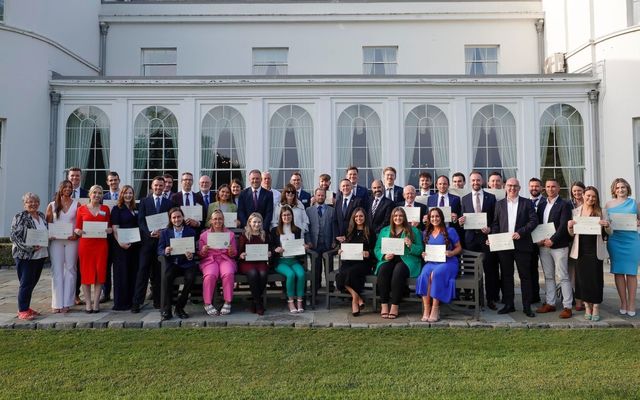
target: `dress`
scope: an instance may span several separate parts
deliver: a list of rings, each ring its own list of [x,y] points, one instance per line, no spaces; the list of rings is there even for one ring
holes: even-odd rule
[[[427,262],[424,266],[421,273],[416,282],[416,294],[419,296],[425,296],[428,289],[429,277],[433,271],[430,296],[438,300],[443,303],[449,303],[455,295],[455,282],[459,267],[459,258],[455,256],[453,257],[447,257],[445,263],[431,262]],[[459,236],[454,228],[447,228],[450,243],[448,250],[453,248],[455,244],[459,243]],[[429,245],[445,245],[445,236],[441,233],[434,237],[430,235],[427,239]]]
[[[599,238],[595,235],[580,235],[576,240],[579,240],[578,257],[576,261],[575,278],[575,297],[583,300],[589,303],[600,304],[603,300],[603,289],[604,285],[603,276],[603,261],[597,258],[596,245],[596,240]]]
[[[81,237],[79,240],[78,252],[80,264],[80,268],[81,284],[89,285],[94,284],[104,284],[106,277],[106,272],[108,252],[108,243],[107,238],[87,238]],[[109,207],[101,205],[98,214],[94,216],[89,210],[87,206],[82,206],[78,208],[76,220],[76,229],[82,229],[84,222],[107,222],[110,227],[110,212]]]
[[[339,290],[346,292],[346,286],[351,287],[356,293],[361,294],[364,288],[366,276],[372,272],[373,258],[373,252],[376,241],[375,233],[371,230],[368,240],[365,239],[363,230],[356,230],[352,236],[348,237],[345,243],[363,243],[363,251],[369,251],[369,257],[362,260],[348,260],[342,261],[336,277],[336,285]]]
[[[637,275],[638,267],[640,260],[640,237],[637,231],[613,231],[608,240],[607,247],[611,261],[611,267],[610,272],[616,274]],[[626,213],[637,214],[638,209],[634,199],[628,198],[626,201],[614,207],[606,209],[609,214],[620,213]]]
[[[246,274],[253,269],[264,272],[268,271],[269,266],[267,261],[251,261],[239,260],[239,273]],[[251,235],[251,239],[247,239],[244,232],[239,236],[239,245],[238,254],[243,254],[246,250],[246,244],[269,244],[269,235],[265,233],[265,241],[262,240],[259,235]]]

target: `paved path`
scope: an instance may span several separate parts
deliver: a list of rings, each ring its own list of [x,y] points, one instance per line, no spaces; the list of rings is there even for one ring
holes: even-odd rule
[[[575,313],[572,318],[564,320],[558,317],[558,313],[537,314],[535,318],[528,318],[521,312],[519,295],[516,299],[516,312],[499,316],[496,311],[483,310],[479,321],[473,320],[473,310],[443,306],[440,323],[420,323],[421,309],[419,303],[401,304],[401,315],[393,322],[381,319],[378,314],[373,312],[369,303],[360,317],[353,317],[350,312],[350,302],[333,301],[331,310],[324,309],[324,298],[320,297],[316,310],[309,310],[302,314],[289,314],[285,302],[270,297],[266,314],[261,317],[246,311],[247,303],[240,299],[234,302],[232,315],[213,317],[207,316],[201,306],[189,304],[186,310],[192,317],[182,321],[176,317],[169,321],[160,322],[159,312],[148,303],[138,315],[127,312],[111,311],[111,303],[101,304],[103,311],[97,314],[84,314],[82,306],[76,306],[69,314],[52,314],[50,310],[51,292],[50,269],[45,269],[33,295],[32,307],[44,314],[32,321],[21,321],[16,318],[18,281],[15,269],[4,267],[0,269],[0,329],[61,329],[84,328],[149,328],[170,327],[271,326],[353,328],[411,327],[546,328],[640,327],[640,316],[632,318],[618,315],[618,300],[611,274],[605,272],[604,302],[601,308],[602,321],[594,322],[583,320],[583,313]]]

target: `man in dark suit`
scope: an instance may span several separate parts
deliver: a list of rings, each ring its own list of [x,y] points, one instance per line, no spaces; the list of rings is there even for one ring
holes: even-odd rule
[[[532,303],[537,303],[541,302],[540,296],[539,273],[539,246],[534,246],[531,259],[530,267],[532,282]],[[542,195],[542,181],[538,178],[534,177],[529,180],[528,188],[530,195],[530,200],[534,208],[535,213],[541,206],[544,210],[544,205],[546,200]]]
[[[531,239],[531,233],[538,224],[537,218],[530,201],[523,197],[519,196],[520,184],[516,178],[509,178],[506,183],[506,197],[496,203],[495,216],[490,233],[510,233],[514,243],[514,250],[507,250],[498,252],[501,270],[503,301],[504,307],[499,310],[498,314],[505,314],[515,311],[514,302],[514,261],[517,266],[521,284],[523,311],[528,317],[536,317],[531,308],[531,301],[532,297],[531,288],[530,260],[533,247]]]
[[[110,301],[110,297],[112,284],[112,262],[113,264],[112,254],[114,254],[114,246],[119,246],[116,240],[114,239],[113,234],[109,234],[108,237],[109,252],[107,262],[106,279],[102,288],[102,292],[100,302],[103,303]],[[107,182],[108,190],[104,191],[103,200],[118,200],[120,180],[118,172],[110,171],[107,175]]]
[[[107,175],[107,182],[108,190],[104,191],[103,200],[118,200],[118,197],[120,189],[119,184],[120,186],[120,179],[118,173],[115,171],[110,171]]]
[[[432,175],[428,172],[421,172],[419,175],[419,196],[429,196],[435,193],[431,188],[433,181]]]
[[[184,172],[181,176],[181,191],[178,192],[172,195],[171,200],[177,207],[200,205],[204,210],[204,201],[201,194],[192,191],[193,181],[193,174],[189,172]],[[204,226],[204,218],[206,218],[206,214],[203,210],[203,220],[199,221],[194,219],[188,218],[184,220],[185,225],[187,225],[196,230],[196,236],[199,237],[200,230],[201,226]]]
[[[411,222],[411,225],[417,227],[421,231],[423,231],[426,223],[428,222],[427,216],[428,212],[428,207],[424,204],[415,201],[416,197],[416,191],[415,187],[411,185],[406,185],[403,191],[404,202],[398,204],[398,206],[412,208],[412,207],[419,208],[420,210],[419,218],[418,222]]]
[[[141,233],[141,246],[139,258],[139,266],[135,284],[134,295],[131,312],[134,313],[139,313],[145,298],[148,283],[151,275],[151,288],[153,296],[154,307],[160,308],[161,286],[161,274],[157,257],[157,248],[161,230],[156,230],[150,231],[145,217],[162,213],[167,213],[174,204],[163,196],[163,190],[165,186],[164,177],[158,176],[153,179],[151,186],[152,193],[140,201],[138,209],[138,222]]]
[[[173,190],[173,185],[174,179],[173,175],[172,175],[168,173],[164,173],[163,177],[165,181],[165,185],[163,189],[163,195],[166,199],[171,200],[171,196],[175,193]]]
[[[311,204],[311,195],[309,192],[302,190],[302,177],[300,172],[296,171],[292,173],[290,179],[290,183],[295,187],[297,194],[298,199],[303,205],[306,210]]]
[[[272,192],[261,187],[262,176],[259,170],[255,169],[249,172],[249,181],[250,185],[241,192],[238,201],[238,218],[241,224],[239,228],[244,228],[251,213],[256,212],[260,213],[263,218],[263,226],[265,231],[269,231],[270,225],[273,215],[273,196]]]
[[[537,243],[539,250],[545,281],[546,302],[535,311],[539,313],[556,312],[556,272],[559,276],[562,293],[563,309],[558,316],[565,319],[572,317],[572,310],[573,294],[568,267],[569,237],[567,228],[568,222],[572,217],[571,203],[560,198],[559,194],[560,188],[556,179],[550,178],[545,181],[546,202],[537,208],[537,215],[539,224],[553,223],[556,231],[553,235]]]
[[[381,180],[376,179],[372,182],[371,187],[372,195],[367,206],[368,212],[370,216],[370,227],[377,235],[383,227],[387,226],[390,222],[391,212],[395,206],[393,202],[384,196],[383,185]]]
[[[451,221],[446,221],[447,225],[455,228],[460,237],[461,243],[464,248],[464,233],[460,228],[457,222],[457,218],[461,215],[461,208],[460,197],[449,193],[448,191],[449,187],[449,179],[446,175],[442,175],[437,178],[436,185],[438,192],[428,197],[427,204],[428,208],[437,207],[451,207]]]
[[[366,205],[369,203],[369,194],[366,186],[362,186],[358,184],[359,176],[359,169],[355,166],[348,166],[346,174],[346,178],[352,183],[354,196],[362,199],[362,203]]]
[[[72,183],[73,188],[73,192],[71,197],[76,199],[81,198],[88,198],[88,191],[80,186],[81,182],[81,178],[82,172],[79,167],[71,167],[68,171],[67,179]]]
[[[472,191],[461,199],[461,205],[462,215],[458,220],[459,226],[464,227],[466,219],[465,214],[474,213],[486,213],[486,225],[480,229],[469,229],[464,231],[466,249],[473,251],[484,253],[483,267],[485,278],[485,292],[487,303],[487,307],[492,310],[497,310],[496,304],[499,300],[500,283],[498,258],[496,253],[491,253],[487,244],[487,235],[491,230],[489,226],[493,223],[495,210],[496,200],[495,196],[482,190],[483,183],[483,178],[481,172],[477,171],[473,171],[469,176]]]
[[[395,184],[396,176],[396,168],[389,166],[383,170],[384,193],[385,197],[386,197],[396,204],[398,204],[404,201],[403,194],[403,188]]]
[[[318,253],[315,266],[314,266],[316,282],[316,291],[320,286],[322,271],[323,259],[322,255],[332,248],[335,236],[333,232],[333,228],[334,208],[325,204],[326,190],[322,188],[316,188],[314,195],[314,205],[306,209],[306,213],[309,219],[310,249]]]
[[[335,239],[341,244],[345,239],[346,234],[351,215],[356,208],[363,207],[362,199],[358,198],[353,195],[352,184],[348,179],[343,179],[340,183],[341,196],[339,196],[339,201],[336,202],[333,222]]]
[[[216,197],[214,191],[211,190],[212,183],[211,178],[207,175],[202,175],[199,179],[199,189],[200,189],[199,193],[203,200],[203,214],[206,219],[208,207],[210,204],[216,201]],[[207,222],[203,220],[203,225]]]

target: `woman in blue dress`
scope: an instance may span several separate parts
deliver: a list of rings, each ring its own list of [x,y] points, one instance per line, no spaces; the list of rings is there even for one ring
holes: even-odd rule
[[[637,273],[640,260],[640,237],[637,231],[630,231],[614,230],[609,237],[607,247],[610,256],[611,264],[610,272],[614,274],[615,282],[620,299],[620,315],[636,316],[635,300],[637,287]],[[616,178],[611,185],[611,192],[613,199],[606,203],[606,208],[610,219],[612,214],[620,213],[627,214],[635,214],[637,221],[640,216],[639,208],[634,199],[630,198],[631,188],[628,182],[622,178]]]
[[[463,252],[458,235],[454,228],[447,228],[444,221],[444,216],[441,208],[432,208],[428,214],[429,223],[424,236],[424,243],[431,245],[446,245],[446,262],[427,262],[424,266],[421,273],[416,282],[416,294],[422,297],[423,305],[423,322],[437,322],[440,318],[440,303],[449,303],[455,295],[455,280],[458,273],[459,265],[458,255]],[[427,253],[422,253],[424,259]]]

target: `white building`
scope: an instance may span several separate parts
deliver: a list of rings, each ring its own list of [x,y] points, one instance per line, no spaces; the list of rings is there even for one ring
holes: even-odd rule
[[[497,170],[526,182],[531,176],[557,176],[564,186],[577,179],[604,187],[617,175],[639,182],[628,169],[639,161],[632,128],[640,110],[629,97],[637,82],[631,65],[616,61],[617,69],[607,76],[609,49],[596,61],[578,65],[583,58],[580,33],[571,33],[583,23],[570,24],[568,9],[585,7],[587,2],[539,1],[240,1],[141,1],[121,2],[89,0],[5,0],[0,25],[0,121],[0,218],[7,222],[0,228],[6,234],[11,216],[20,208],[20,194],[31,189],[47,200],[69,166],[80,165],[85,172],[83,185],[104,184],[107,170],[115,170],[140,193],[145,193],[149,177],[165,172],[188,171],[211,174],[218,185],[255,168],[271,170],[279,187],[293,170],[301,170],[306,187],[315,186],[319,173],[328,172],[337,180],[352,163],[361,169],[361,182],[367,183],[388,164],[397,167],[399,183],[416,183],[419,171],[450,175],[455,171]],[[570,74],[543,74],[546,57],[563,60],[553,53],[565,53]],[[632,26],[617,51],[640,60]],[[620,0],[614,9],[626,13],[634,4]],[[629,93],[621,105],[617,92]],[[563,62],[546,66],[562,71]],[[603,83],[618,82],[613,89]]]

